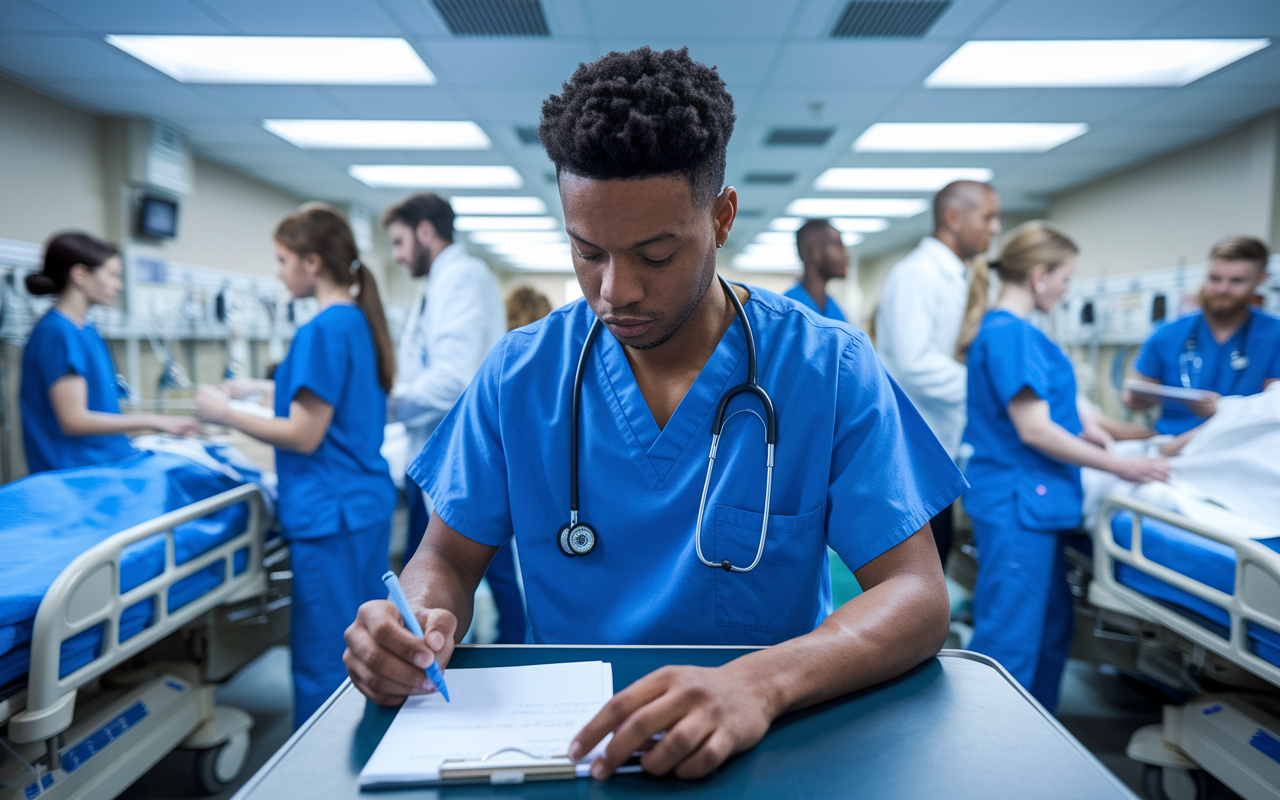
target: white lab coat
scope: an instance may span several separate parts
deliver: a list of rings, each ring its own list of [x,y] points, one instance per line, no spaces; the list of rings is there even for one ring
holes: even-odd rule
[[[398,349],[396,382],[390,395],[394,419],[404,422],[407,430],[410,463],[416,457],[430,436],[470,382],[487,353],[506,332],[506,313],[496,280],[485,263],[467,254],[461,244],[454,243],[445,248],[432,263],[423,297],[414,303],[407,318]]]
[[[966,421],[967,368],[953,358],[969,291],[967,268],[955,253],[937,239],[927,235],[914,250],[891,269],[884,283],[875,326],[877,350],[889,373],[898,383],[952,458],[957,458]]]

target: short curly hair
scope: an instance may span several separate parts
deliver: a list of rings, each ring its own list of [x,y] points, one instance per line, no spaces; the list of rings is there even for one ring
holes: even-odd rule
[[[629,52],[612,52],[589,64],[581,64],[558,94],[544,100],[538,136],[557,170],[592,179],[632,179],[679,173],[688,180],[694,204],[710,204],[723,188],[727,147],[735,121],[733,101],[715,67],[708,67],[691,59],[687,48],[657,52],[646,46]]]

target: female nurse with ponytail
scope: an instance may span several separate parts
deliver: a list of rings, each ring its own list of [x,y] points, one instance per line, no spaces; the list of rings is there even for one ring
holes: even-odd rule
[[[296,726],[301,725],[345,679],[343,632],[363,602],[387,595],[380,578],[387,568],[391,517],[397,494],[381,454],[387,393],[393,381],[394,355],[376,284],[368,269],[361,263],[350,227],[334,208],[310,203],[280,223],[274,234],[279,276],[295,298],[315,297],[320,313],[296,331],[286,358],[276,369],[273,382],[236,380],[219,387],[201,386],[195,399],[198,417],[235,428],[276,447],[280,524],[290,547],[293,585],[291,644]],[[273,398],[275,418],[264,418],[228,407],[228,399],[259,391]]]
[[[88,317],[93,306],[110,305],[123,288],[121,259],[116,248],[85,233],[69,232],[54,236],[46,245],[42,269],[25,277],[26,288],[32,295],[57,295],[55,305],[35,324],[23,352],[20,398],[25,453],[30,473],[102,464],[123,459],[135,452],[126,434],[147,431],[159,431],[176,435],[198,435],[198,422],[190,417],[119,413],[116,373],[106,344]]]
[[[1049,312],[1067,292],[1078,249],[1062,232],[1045,222],[1032,221],[1009,232],[998,261],[991,264],[1003,286],[995,308],[987,312],[968,352],[968,419],[964,440],[974,448],[965,473],[971,487],[964,496],[964,507],[973,519],[978,568],[973,601],[975,630],[969,648],[997,659],[1050,713],[1054,711],[1072,636],[1073,604],[1066,576],[1062,537],[1080,528],[1082,513],[1081,465],[1107,471],[1130,481],[1164,480],[1170,472],[1165,458],[1118,457],[1111,452],[1107,421],[1080,413],[1072,363],[1058,346],[1027,320],[1032,311]]]

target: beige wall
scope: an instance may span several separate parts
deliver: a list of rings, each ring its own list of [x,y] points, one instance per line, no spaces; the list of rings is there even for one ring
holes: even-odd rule
[[[1280,112],[1271,112],[1221,136],[1052,197],[1047,218],[1064,229],[1082,247],[1076,275],[1083,277],[1173,268],[1181,263],[1203,263],[1213,242],[1230,235],[1250,235],[1269,240],[1274,247],[1280,228],[1276,199],[1280,138]]]

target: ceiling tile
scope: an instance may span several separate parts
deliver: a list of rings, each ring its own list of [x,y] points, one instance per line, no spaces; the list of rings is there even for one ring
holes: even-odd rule
[[[736,0],[729,4],[722,3],[690,2],[686,0],[646,0],[642,2],[627,0],[586,0],[595,24],[596,35],[603,37],[664,37],[708,33],[722,39],[746,37],[774,38],[786,30],[794,14],[795,3],[775,0]]]
[[[1034,91],[1023,89],[1006,90],[1002,89],[979,90],[947,89],[927,89],[922,88],[914,91],[882,110],[883,120],[899,122],[976,122],[1003,121],[1005,113],[1032,98]]]
[[[1252,89],[1229,87],[1214,87],[1205,85],[1189,87],[1153,104],[1127,115],[1126,119],[1136,121],[1158,121],[1199,123],[1206,121],[1230,122],[1261,113],[1280,104],[1280,85],[1272,87],[1262,86]]]
[[[304,4],[257,0],[198,0],[220,17],[227,20],[244,34],[251,35],[338,36],[401,36],[405,33],[380,6],[375,0],[309,0]],[[151,2],[166,2],[166,0],[151,0]],[[69,3],[77,0],[62,0]]]
[[[763,90],[752,112],[752,119],[771,124],[802,125],[816,126],[854,122],[869,122],[877,118],[900,92],[886,88],[842,91],[823,88],[807,87],[801,88]]]
[[[330,97],[324,89],[306,86],[272,86],[250,85],[235,86],[215,85],[202,85],[198,91],[241,113],[258,118],[347,118],[351,115]]]
[[[1141,28],[1161,16],[1168,7],[1167,3],[1154,0],[1119,2],[1112,0],[1071,0],[1067,2],[1046,2],[1042,0],[1009,0],[969,35],[968,39],[1039,39],[1124,38],[1132,36]]]
[[[0,36],[0,65],[20,74],[37,79],[52,79],[63,78],[111,81],[146,81],[155,79],[160,73],[109,45],[96,36],[40,36],[7,34]]]
[[[844,40],[815,42],[789,42],[783,46],[771,85],[778,87],[793,87],[847,89],[858,87],[900,87],[917,84],[955,48],[933,42],[914,40]]]
[[[1176,90],[1161,88],[1108,88],[1094,89],[1054,88],[1029,91],[1025,100],[1010,109],[999,121],[1020,122],[1095,122],[1126,114],[1143,105],[1167,95]],[[995,91],[983,89],[978,91]]]
[[[1198,87],[1202,85],[1221,86],[1247,86],[1263,84],[1280,84],[1280,34],[1272,38],[1273,44],[1262,50],[1203,78],[1191,85]]]
[[[357,87],[335,86],[325,88],[328,94],[359,117],[365,119],[407,119],[452,120],[468,118],[469,113],[453,91],[437,87],[395,86],[367,86]]]
[[[115,115],[168,118],[175,114],[188,115],[214,116],[226,114],[227,109],[179,84],[140,85],[107,85],[74,81],[60,81],[56,84],[59,90],[75,98],[87,107]]]
[[[74,27],[39,7],[23,0],[0,0],[0,32],[76,32]]]
[[[198,7],[181,0],[143,0],[86,2],[82,0],[30,0],[88,30],[101,34],[115,33],[120,34],[224,34],[232,31]]]
[[[441,82],[456,86],[497,88],[534,87],[549,94],[566,81],[582,61],[591,61],[595,57],[591,48],[585,41],[565,41],[546,39],[480,38],[463,37],[449,40],[420,40],[416,43],[427,65],[441,77]]]
[[[1146,27],[1141,31],[1143,38],[1224,37],[1263,36],[1280,37],[1280,4],[1271,0],[1194,0]]]

